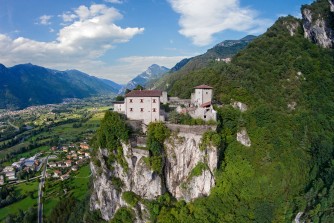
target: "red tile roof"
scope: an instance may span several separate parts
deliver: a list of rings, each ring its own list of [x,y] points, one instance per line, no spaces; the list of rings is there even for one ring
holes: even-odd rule
[[[213,87],[206,85],[201,85],[194,87],[194,89],[213,89]]]
[[[160,97],[162,95],[162,91],[158,90],[134,90],[125,95],[125,97]]]
[[[205,107],[211,106],[211,101],[209,102],[204,103],[200,106],[204,108]]]

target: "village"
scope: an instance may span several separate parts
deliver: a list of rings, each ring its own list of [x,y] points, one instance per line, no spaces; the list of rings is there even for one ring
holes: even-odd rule
[[[48,178],[58,178],[61,180],[65,180],[70,177],[70,173],[78,171],[80,167],[89,162],[91,155],[90,150],[90,146],[86,142],[82,142],[77,144],[72,144],[61,146],[51,146],[50,151],[44,152],[40,152],[31,157],[27,158],[20,158],[18,161],[14,162],[10,165],[4,167],[0,173],[0,185],[9,184],[15,184],[27,181],[33,179],[40,178],[43,165],[47,163],[47,167],[45,175]]]

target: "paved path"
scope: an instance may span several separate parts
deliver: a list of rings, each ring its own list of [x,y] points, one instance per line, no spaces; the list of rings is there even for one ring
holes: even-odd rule
[[[7,119],[7,123],[18,131],[20,129],[18,128],[20,127],[16,126],[8,120]]]
[[[74,178],[88,178],[92,176],[92,172],[91,174],[85,177],[80,177],[74,176]]]
[[[42,223],[43,221],[42,216],[43,218],[43,204],[42,202],[43,190],[42,190],[44,186],[45,180],[45,176],[47,168],[47,164],[49,156],[47,156],[47,157],[44,161],[44,169],[42,173],[42,175],[39,186],[38,197],[38,223]]]

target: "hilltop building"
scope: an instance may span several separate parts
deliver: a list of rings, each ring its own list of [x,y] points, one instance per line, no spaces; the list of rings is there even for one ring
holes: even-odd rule
[[[188,113],[191,117],[196,118],[200,118],[206,121],[212,120],[216,121],[216,112],[213,108],[212,103],[213,92],[213,88],[207,85],[201,85],[194,88],[195,92],[191,94],[191,99],[180,99],[175,97],[171,98],[167,98],[167,92],[163,92],[158,90],[134,90],[125,95],[125,100],[120,102],[114,102],[114,111],[127,115],[125,116],[130,120],[140,120],[146,125],[151,122],[155,122],[160,121],[164,122],[166,117],[165,111],[161,109],[160,104],[169,104],[173,107],[175,107],[177,112],[182,113]]]
[[[124,113],[128,119],[133,120],[142,120],[145,125],[149,124],[150,122],[161,121],[165,121],[165,117],[164,114],[160,108],[160,103],[167,103],[167,93],[157,90],[134,90],[125,95],[125,102],[114,102],[114,110],[120,113]]]

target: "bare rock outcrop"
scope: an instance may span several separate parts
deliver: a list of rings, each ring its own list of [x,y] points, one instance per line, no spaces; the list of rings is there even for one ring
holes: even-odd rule
[[[131,146],[123,144],[123,154],[128,167],[127,172],[119,163],[114,162],[110,168],[108,168],[104,158],[108,156],[108,151],[105,149],[100,149],[97,155],[98,162],[100,162],[100,166],[95,165],[92,161],[90,165],[93,176],[93,183],[94,189],[91,198],[90,204],[92,210],[100,210],[103,219],[110,220],[121,206],[127,206],[126,202],[122,200],[122,193],[126,191],[132,191],[143,198],[148,199],[153,199],[163,194],[165,190],[160,176],[155,173],[143,162],[143,157],[148,153],[137,151],[133,152]],[[139,214],[138,208],[134,208],[136,215],[136,222],[140,223],[148,220],[143,218]],[[121,182],[121,187],[112,182],[116,179]],[[140,209],[144,210],[146,208],[140,203]]]
[[[152,171],[150,167],[146,164],[145,159],[149,157],[149,153],[146,149],[133,148],[129,145],[123,144],[123,157],[126,165],[122,167],[118,162],[107,164],[108,149],[99,149],[96,156],[97,161],[90,163],[93,176],[93,183],[94,189],[91,198],[90,204],[92,210],[100,210],[103,219],[110,220],[119,208],[125,206],[130,207],[122,198],[122,194],[126,191],[131,191],[140,196],[141,198],[151,200],[161,195],[167,191],[176,198],[190,201],[196,198],[209,195],[211,188],[215,185],[215,181],[213,173],[217,166],[218,160],[217,149],[211,146],[207,148],[200,148],[202,136],[200,134],[186,132],[174,132],[170,138],[165,141],[164,168],[164,173],[160,175]],[[147,209],[143,203],[139,202],[139,204],[132,208],[136,216],[136,223],[147,222],[149,215]],[[195,174],[193,170],[198,164],[205,167]],[[122,184],[115,184],[115,179]]]
[[[251,141],[248,135],[246,128],[242,128],[241,130],[237,132],[237,141],[243,145],[247,147],[250,147],[251,145]]]
[[[300,23],[297,21],[293,21],[295,22],[284,22],[284,25],[286,25],[286,29],[287,28],[289,32],[291,37],[295,36],[297,32],[299,27],[300,27]]]
[[[236,102],[231,103],[232,107],[241,111],[242,112],[244,112],[248,110],[248,106],[244,103],[238,101],[234,101]]]
[[[304,33],[305,38],[306,38],[324,48],[333,48],[334,44],[334,32],[333,27],[331,27],[330,21],[329,17],[332,17],[334,15],[329,16],[327,15],[323,15],[315,13],[310,9],[310,8],[307,7],[303,8],[302,13]],[[329,5],[330,11],[333,15],[334,9],[334,2],[333,0],[329,0]]]
[[[177,138],[173,137],[166,144],[166,164],[165,173],[167,190],[177,199],[182,199],[189,201],[202,196],[208,196],[211,188],[216,184],[212,173],[217,167],[217,162],[218,160],[216,148],[207,148],[204,150],[200,150],[201,136],[189,133],[179,133]],[[208,170],[203,171],[200,176],[198,176],[188,179],[192,171],[199,163],[203,163],[208,166]]]

